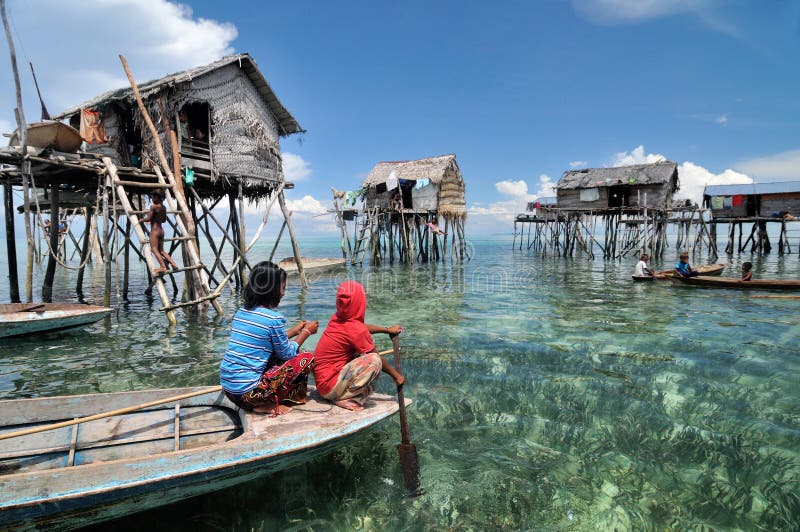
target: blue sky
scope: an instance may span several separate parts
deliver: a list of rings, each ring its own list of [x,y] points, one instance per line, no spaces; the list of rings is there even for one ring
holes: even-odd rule
[[[298,224],[304,231],[336,232],[331,218],[317,215],[330,205],[330,188],[356,188],[376,162],[455,153],[466,182],[470,229],[476,233],[510,229],[510,219],[530,198],[549,194],[548,188],[566,169],[645,162],[662,156],[679,163],[683,195],[696,197],[706,183],[800,179],[800,2],[785,0],[559,0],[493,2],[440,1],[198,2],[169,3],[164,0],[112,0],[92,2],[41,0],[7,0],[17,34],[19,61],[34,61],[51,113],[126,82],[115,54],[124,53],[139,81],[208,62],[230,52],[249,52],[255,59],[280,98],[308,133],[283,140],[287,172],[297,185],[290,197]],[[0,87],[0,129],[10,130],[14,104],[7,50],[2,48]],[[29,75],[24,71],[25,103],[29,121],[38,117],[38,105]]]

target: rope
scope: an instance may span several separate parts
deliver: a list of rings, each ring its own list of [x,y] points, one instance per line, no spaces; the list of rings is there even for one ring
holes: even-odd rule
[[[65,268],[73,270],[78,270],[84,268],[89,259],[90,255],[88,252],[85,257],[81,262],[79,266],[75,267],[69,265],[60,259],[58,256],[57,250],[53,250],[48,234],[48,238],[42,238],[47,244],[49,255],[60,265]],[[35,215],[40,227],[44,227],[45,225],[38,199],[38,195],[34,192],[33,196],[36,209]],[[95,212],[99,212],[100,184],[100,180],[98,177],[98,187],[96,197],[96,205]],[[30,187],[35,191],[36,187],[33,174],[32,172],[30,175]],[[58,225],[53,226],[51,221],[51,230],[58,230]],[[91,227],[90,221],[87,216],[87,227]]]

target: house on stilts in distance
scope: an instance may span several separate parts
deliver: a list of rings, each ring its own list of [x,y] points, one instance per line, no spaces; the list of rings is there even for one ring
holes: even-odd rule
[[[0,181],[11,186],[21,185],[32,190],[24,208],[34,227],[40,224],[44,214],[56,220],[64,218],[58,198],[68,191],[74,215],[84,218],[82,238],[71,238],[80,260],[77,292],[81,295],[81,285],[92,242],[99,243],[106,269],[106,304],[109,300],[111,262],[123,261],[123,297],[127,297],[130,258],[143,260],[170,322],[175,322],[174,309],[212,304],[218,312],[223,312],[216,300],[224,286],[242,287],[252,263],[247,253],[261,233],[271,207],[277,201],[285,219],[298,263],[300,257],[290,216],[285,203],[284,190],[293,186],[284,180],[279,138],[304,131],[280,101],[249,54],[239,54],[137,86],[123,58],[131,86],[110,91],[55,116],[79,130],[84,141],[82,150],[65,150],[59,145],[13,146],[0,150],[0,162],[9,165],[0,172]],[[148,193],[154,189],[162,190],[169,216],[165,228],[165,250],[183,259],[183,265],[164,274],[153,274],[157,266],[150,252],[146,228],[138,221],[149,209]],[[262,223],[248,239],[244,219],[244,201],[263,204]],[[50,298],[54,265],[70,266],[51,252],[42,299]],[[177,303],[178,285],[174,277],[182,271],[186,276],[184,300]],[[47,191],[47,203],[37,203],[32,188]],[[70,242],[54,240],[51,247],[55,250]],[[166,282],[172,282],[173,296],[168,296]]]
[[[750,252],[769,253],[772,249],[768,231],[768,224],[780,224],[778,243],[778,254],[791,253],[787,229],[787,225],[800,219],[800,181],[788,181],[786,182],[711,185],[705,187],[703,195],[703,206],[710,210],[712,223],[716,234],[719,224],[727,224],[727,236],[726,253],[732,254],[734,250],[742,252],[750,248]],[[744,224],[752,224],[748,237],[743,240]],[[735,235],[738,227],[738,241]]]
[[[678,167],[673,161],[662,161],[654,163],[604,168],[592,168],[566,171],[555,186],[556,194],[555,204],[550,200],[540,202],[535,215],[527,213],[516,218],[514,246],[522,249],[523,245],[542,253],[566,256],[585,254],[592,259],[595,255],[595,249],[599,248],[604,258],[619,258],[647,251],[652,256],[662,256],[667,246],[667,225],[675,221],[669,217],[686,209],[685,205],[677,206],[672,198],[679,188]],[[597,226],[602,226],[604,234],[601,241],[596,234]],[[711,238],[706,228],[703,238]]]
[[[455,156],[452,154],[409,161],[380,162],[370,172],[358,190],[348,191],[333,190],[334,215],[341,232],[342,255],[354,264],[363,263],[367,253],[372,264],[399,262],[461,260],[469,258],[465,237],[466,206],[464,181]]]

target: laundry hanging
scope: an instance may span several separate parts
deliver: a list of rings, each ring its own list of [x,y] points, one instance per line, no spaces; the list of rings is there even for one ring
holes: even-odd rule
[[[399,180],[397,176],[395,171],[393,170],[389,175],[385,183],[386,183],[387,190],[392,190],[396,189],[399,185]]]
[[[100,112],[87,109],[82,109],[80,117],[80,134],[84,141],[89,144],[95,143],[100,144],[107,142],[106,132],[100,116]]]
[[[423,178],[421,179],[416,181],[415,187],[415,191],[423,188],[429,184],[430,184],[430,179],[428,178]]]

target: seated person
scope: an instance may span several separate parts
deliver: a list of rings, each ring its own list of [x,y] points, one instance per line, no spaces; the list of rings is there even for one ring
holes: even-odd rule
[[[425,225],[435,234],[440,235],[446,235],[446,233],[440,229],[437,223],[437,218],[435,217]]]
[[[634,275],[638,277],[653,276],[653,271],[647,267],[647,262],[649,259],[649,254],[643,253],[640,259],[636,265]]]
[[[675,275],[681,277],[692,277],[700,275],[697,271],[693,270],[688,261],[688,252],[681,252],[679,256],[679,260],[675,266]]]
[[[352,410],[362,410],[364,403],[374,390],[374,383],[380,375],[381,370],[389,374],[395,381],[398,387],[403,385],[405,378],[378,354],[371,336],[372,333],[385,333],[393,336],[399,334],[402,330],[401,326],[381,327],[364,323],[366,307],[366,298],[363,286],[355,281],[345,281],[338,288],[336,299],[336,310],[318,343],[315,352],[314,376],[318,392],[326,399],[345,409]]]
[[[298,353],[300,345],[318,330],[318,322],[303,321],[287,330],[285,318],[276,309],[285,292],[286,272],[271,262],[262,261],[253,268],[243,294],[243,304],[236,313],[232,321],[231,337],[227,349],[220,365],[220,382],[227,397],[240,408],[257,413],[268,413],[275,416],[287,413],[292,408],[282,403],[304,404],[306,400],[307,379],[313,362],[313,354],[306,352]]]
[[[742,265],[742,274],[741,281],[743,282],[752,281],[752,262],[744,262]]]

